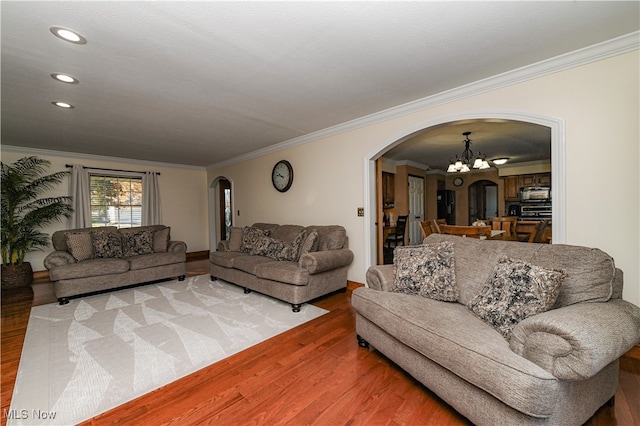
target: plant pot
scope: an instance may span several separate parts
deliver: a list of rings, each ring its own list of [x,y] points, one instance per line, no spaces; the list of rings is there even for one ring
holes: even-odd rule
[[[30,262],[23,262],[25,263],[14,265],[1,265],[1,289],[9,289],[28,286],[32,284],[33,280],[33,271]]]

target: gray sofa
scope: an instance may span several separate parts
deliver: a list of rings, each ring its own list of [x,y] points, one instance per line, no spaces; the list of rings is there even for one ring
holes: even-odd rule
[[[253,290],[290,303],[294,312],[299,312],[303,303],[341,289],[347,289],[347,270],[353,259],[353,252],[347,248],[348,241],[344,227],[336,225],[324,226],[315,226],[283,225],[264,223],[257,223],[248,228],[232,227],[228,241],[223,239],[218,245],[218,250],[210,253],[211,273],[211,280],[220,279],[241,286],[248,292]]]
[[[52,241],[55,251],[45,257],[44,266],[48,269],[50,280],[54,282],[54,290],[60,304],[68,303],[69,299],[88,294],[169,278],[185,279],[186,271],[185,263],[187,246],[183,241],[170,241],[170,228],[163,225],[152,225],[139,227],[118,229],[114,227],[86,228],[57,231],[52,236]]]
[[[356,327],[360,346],[370,345],[385,355],[474,423],[482,425],[581,425],[606,403],[612,403],[618,385],[619,357],[640,341],[640,308],[621,299],[623,276],[610,257],[602,251],[585,247],[482,240],[432,233],[423,243],[432,247],[452,247],[453,263],[444,266],[454,269],[457,301],[435,300],[429,297],[392,291],[398,283],[393,265],[373,266],[366,273],[368,287],[357,288],[352,295],[352,304],[356,312]],[[496,266],[505,256],[545,268],[563,270],[566,274],[559,287],[559,294],[549,309],[512,323],[510,338],[505,338],[494,325],[482,319],[470,309],[477,301],[480,294],[493,287],[489,284],[498,275]],[[517,296],[528,305],[530,293]]]

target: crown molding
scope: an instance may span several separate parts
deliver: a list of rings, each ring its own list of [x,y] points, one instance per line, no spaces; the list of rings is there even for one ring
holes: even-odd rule
[[[289,140],[221,162],[205,167],[209,171],[224,167],[296,146],[396,118],[462,99],[541,77],[640,49],[640,30],[632,33],[545,60],[509,71],[411,102],[394,107]]]
[[[188,165],[158,162],[117,157],[104,156],[71,152],[63,151],[47,150],[43,149],[6,145],[3,144],[0,148],[0,152],[27,153],[42,156],[54,156],[80,160],[112,162],[136,165],[137,166],[160,167],[185,169],[201,171],[206,171],[205,167],[193,166]]]

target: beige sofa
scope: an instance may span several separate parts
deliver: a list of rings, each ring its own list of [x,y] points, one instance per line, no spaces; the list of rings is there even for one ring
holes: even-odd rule
[[[210,252],[211,280],[220,279],[243,287],[246,293],[253,290],[290,303],[294,312],[299,312],[303,303],[335,291],[347,288],[347,270],[353,259],[353,253],[347,247],[348,241],[345,229],[341,226],[315,226],[283,225],[264,223],[257,223],[248,228],[232,227],[229,239],[219,242],[218,251]]]
[[[140,227],[118,229],[114,227],[86,228],[57,231],[52,236],[52,241],[55,251],[45,257],[44,266],[48,269],[50,280],[54,282],[54,290],[60,304],[68,303],[69,299],[88,294],[169,278],[185,279],[186,271],[185,263],[187,246],[183,241],[170,241],[170,228],[163,225],[152,225]]]
[[[605,403],[612,402],[618,385],[619,357],[640,341],[640,308],[621,299],[623,279],[612,258],[600,250],[584,247],[481,240],[432,233],[423,243],[440,250],[452,246],[453,265],[442,261],[442,269],[453,268],[457,293],[441,293],[453,295],[452,302],[429,298],[438,291],[425,290],[425,296],[393,292],[403,268],[394,272],[394,265],[374,266],[367,271],[367,286],[353,291],[352,304],[356,311],[356,327],[360,345],[373,347],[388,357],[474,423],[481,425],[581,425]],[[493,288],[499,288],[498,297],[508,291],[490,284],[502,275],[496,265],[506,265],[505,255],[532,265],[564,271],[557,299],[549,298],[550,309],[511,323],[511,337],[505,338],[495,323],[500,317],[493,311],[483,319],[471,310],[481,300],[496,301],[480,297]],[[531,303],[533,291],[516,295],[525,306]],[[518,278],[505,274],[510,281]]]

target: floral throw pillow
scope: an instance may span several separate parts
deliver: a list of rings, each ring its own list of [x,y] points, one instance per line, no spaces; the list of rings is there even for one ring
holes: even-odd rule
[[[146,229],[133,232],[122,233],[122,240],[123,256],[127,257],[144,254],[149,254],[154,252],[153,247],[153,243],[154,229]]]
[[[285,261],[297,261],[299,258],[301,246],[305,239],[306,231],[302,231],[291,243],[281,240],[266,236],[261,237],[250,254],[257,255],[266,256],[276,260]]]
[[[119,258],[123,256],[122,247],[122,241],[120,233],[111,231],[99,230],[93,230],[91,233],[91,237],[94,255],[95,258]]]
[[[492,326],[508,340],[511,336],[513,327],[526,318],[543,312],[551,308],[559,295],[561,283],[566,276],[565,271],[548,269],[532,265],[523,261],[503,257],[499,261],[490,277],[479,294],[466,305],[474,314]]]
[[[240,251],[246,253],[250,253],[255,250],[257,245],[262,237],[269,236],[270,232],[267,230],[263,230],[258,228],[252,227],[243,228],[242,238],[240,246]]]
[[[439,243],[414,246],[399,246],[394,249],[394,285],[393,292],[417,295],[437,300],[453,302],[458,300],[459,294],[455,279],[454,246],[449,240]]]

